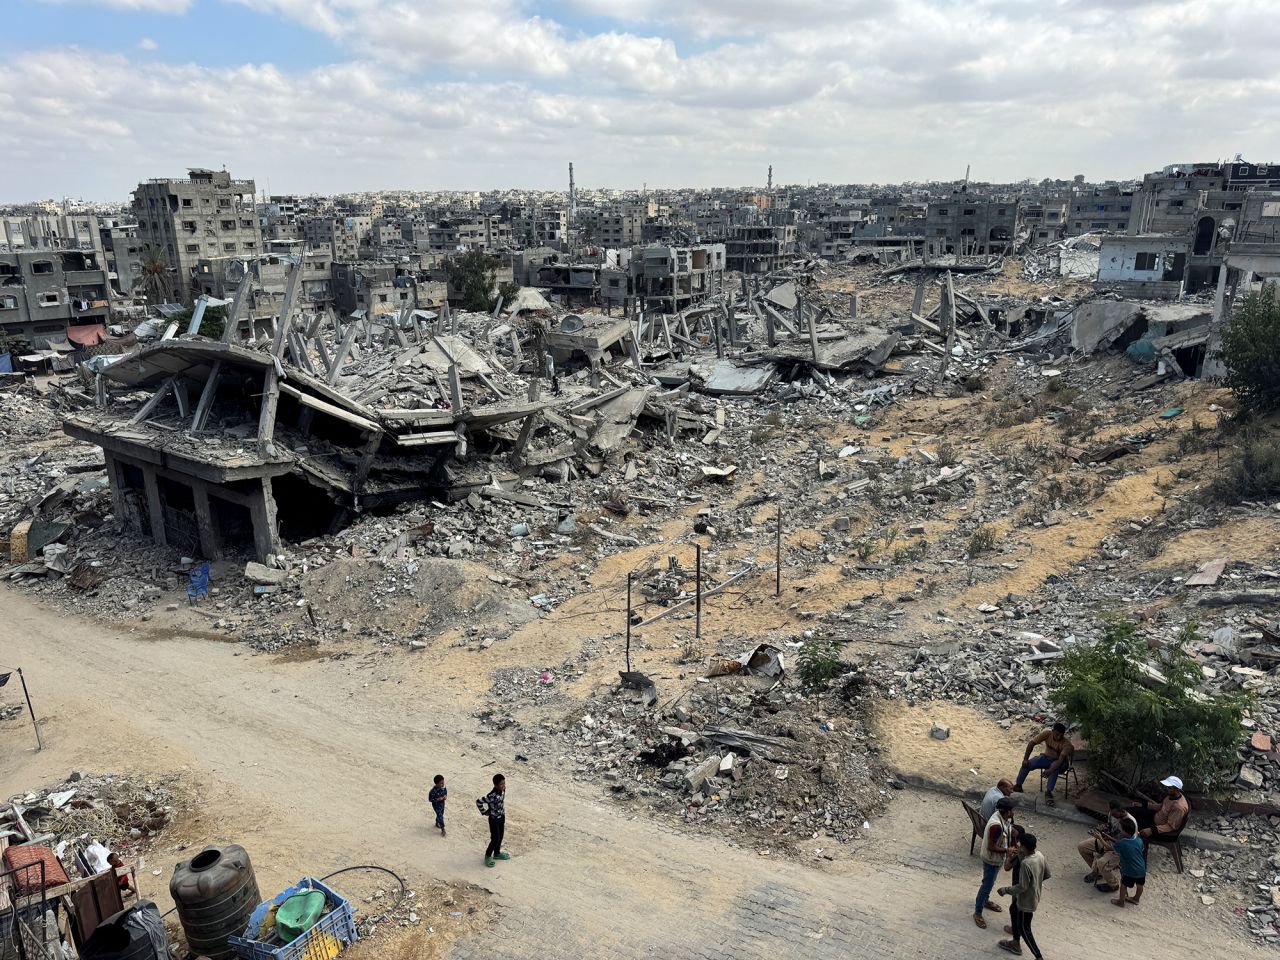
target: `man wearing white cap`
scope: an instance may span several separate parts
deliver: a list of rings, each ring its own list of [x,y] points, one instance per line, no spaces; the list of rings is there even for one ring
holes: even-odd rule
[[[1145,839],[1171,839],[1181,833],[1185,826],[1189,815],[1189,804],[1182,791],[1183,783],[1177,776],[1169,776],[1160,782],[1167,789],[1167,795],[1157,807],[1153,808],[1151,802],[1146,802],[1142,807],[1130,807],[1129,811],[1137,821],[1140,828],[1139,835]]]

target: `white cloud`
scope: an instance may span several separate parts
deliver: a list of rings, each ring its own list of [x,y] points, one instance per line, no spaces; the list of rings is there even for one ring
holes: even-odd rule
[[[0,148],[22,176],[5,178],[12,199],[83,189],[121,196],[140,178],[181,172],[187,165],[222,166],[290,191],[396,187],[558,186],[566,163],[574,159],[581,182],[610,185],[759,183],[771,161],[779,181],[885,182],[960,176],[969,161],[980,180],[1084,174],[1096,178],[1133,176],[1174,161],[1235,154],[1280,162],[1280,80],[1271,51],[1280,46],[1280,23],[1264,16],[1272,0],[1242,0],[1210,15],[1196,0],[1124,0],[1121,12],[1102,0],[973,0],[962,6],[943,0],[762,2],[636,0],[613,11],[609,29],[588,32],[532,13],[520,0],[235,0],[244,6],[289,20],[288,29],[324,33],[349,62],[288,71],[263,63],[224,68],[169,64],[67,48],[26,52],[0,65]],[[583,10],[597,0],[573,0]]]
[[[153,51],[157,50],[159,46],[155,41],[148,37],[142,37],[137,44],[138,49],[146,51]]]

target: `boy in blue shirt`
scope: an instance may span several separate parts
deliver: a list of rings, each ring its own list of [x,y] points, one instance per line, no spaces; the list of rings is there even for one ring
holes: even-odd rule
[[[434,785],[427,796],[436,815],[436,827],[440,830],[442,837],[446,835],[444,816],[445,805],[447,793],[443,775],[436,775],[433,781]]]
[[[1123,908],[1128,902],[1138,906],[1144,889],[1146,873],[1146,861],[1143,841],[1137,834],[1133,818],[1127,818],[1121,822],[1123,835],[1114,841],[1113,848],[1118,857],[1120,864],[1121,882],[1119,896],[1111,901],[1115,906]],[[1136,888],[1133,896],[1128,895],[1128,888]]]

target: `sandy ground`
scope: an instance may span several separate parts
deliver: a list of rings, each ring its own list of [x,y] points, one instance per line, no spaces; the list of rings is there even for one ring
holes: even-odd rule
[[[876,735],[886,747],[891,766],[902,773],[923,777],[933,782],[945,782],[962,789],[987,789],[1002,777],[1016,777],[1027,739],[1040,729],[1030,724],[1017,724],[1007,731],[987,714],[971,706],[939,702],[913,706],[897,700],[879,702],[873,716]],[[935,723],[950,727],[950,737],[944,741],[930,737],[930,730]]]
[[[420,885],[429,879],[479,884],[491,891],[497,932],[462,938],[453,950],[459,958],[777,956],[769,941],[807,945],[804,956],[845,957],[852,942],[867,957],[967,958],[991,955],[995,938],[966,921],[978,871],[967,850],[967,827],[955,802],[899,795],[883,822],[871,823],[866,842],[848,849],[816,837],[812,864],[789,862],[648,820],[567,779],[556,755],[518,761],[502,738],[478,731],[468,715],[475,696],[442,673],[430,653],[285,662],[222,643],[142,638],[53,614],[4,589],[0,642],[6,664],[24,666],[42,722],[47,748],[34,751],[29,727],[12,721],[0,727],[0,796],[58,781],[72,769],[180,774],[201,812],[168,832],[141,873],[143,893],[167,905],[166,880],[183,844],[236,841],[249,848],[263,890],[355,863],[382,862]],[[1038,828],[1063,871],[1061,913],[1045,912],[1041,940],[1061,945],[1053,954],[1085,958],[1144,957],[1163,936],[1209,960],[1248,955],[1253,949],[1220,923],[1217,914],[1187,902],[1185,882],[1160,873],[1171,892],[1124,916],[1070,884],[1075,829],[1046,820]],[[494,768],[511,779],[509,845],[518,858],[495,872],[479,864],[483,824],[468,807]],[[434,835],[424,803],[426,784],[435,770],[447,772],[453,792],[450,838]],[[437,947],[416,931],[393,956],[430,957]],[[1008,746],[974,743],[994,763]]]

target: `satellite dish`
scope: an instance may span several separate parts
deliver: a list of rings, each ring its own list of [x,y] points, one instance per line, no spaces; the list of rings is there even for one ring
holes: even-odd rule
[[[564,333],[575,333],[581,331],[584,327],[584,322],[581,316],[574,314],[568,314],[561,318],[559,325],[560,331]]]

